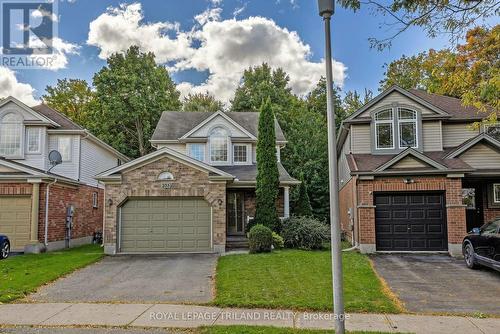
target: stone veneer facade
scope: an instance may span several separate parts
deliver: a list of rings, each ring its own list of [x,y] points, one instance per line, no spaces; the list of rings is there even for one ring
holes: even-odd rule
[[[402,177],[376,177],[372,180],[357,180],[357,185],[352,184],[348,184],[341,189],[340,197],[341,222],[344,232],[352,233],[347,220],[349,218],[346,214],[348,209],[354,206],[353,196],[356,195],[357,199],[357,218],[359,225],[359,238],[360,250],[365,253],[371,253],[376,251],[375,228],[375,217],[374,194],[378,192],[387,192],[436,191],[441,191],[445,194],[446,204],[447,226],[448,250],[451,255],[460,256],[462,239],[466,234],[466,220],[465,207],[462,202],[462,178],[450,178],[443,176],[429,176],[427,177],[412,177],[413,183],[404,183]],[[350,182],[355,182],[354,177]],[[351,193],[356,190],[356,194]]]
[[[226,232],[226,181],[209,181],[209,173],[167,157],[162,158],[122,172],[122,181],[118,183],[107,183],[105,189],[104,240],[106,254],[114,254],[118,251],[117,246],[117,227],[118,221],[117,217],[118,209],[129,197],[202,197],[211,205],[212,211],[213,251],[221,253],[225,252]],[[173,173],[175,179],[167,182],[172,184],[172,189],[164,189],[161,185],[167,181],[158,181],[159,173],[166,171]]]

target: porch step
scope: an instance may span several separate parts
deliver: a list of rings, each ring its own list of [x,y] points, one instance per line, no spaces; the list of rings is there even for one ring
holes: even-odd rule
[[[226,240],[226,249],[228,250],[243,249],[247,249],[248,247],[248,240],[246,237],[242,236],[233,236],[229,237],[229,235]]]

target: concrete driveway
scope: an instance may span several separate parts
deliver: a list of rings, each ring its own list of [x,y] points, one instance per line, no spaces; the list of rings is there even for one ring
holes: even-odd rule
[[[449,257],[445,255],[394,255],[377,255],[372,257],[376,271],[388,284],[392,291],[396,293],[404,303],[407,310],[415,312],[482,313],[500,315],[500,273],[484,268],[477,270],[468,269],[462,260]]]
[[[181,302],[207,302],[213,300],[213,278],[215,274],[217,255],[211,254],[176,254],[174,255],[127,255],[111,257],[105,257],[102,261],[77,271],[46,286],[42,287],[35,293],[27,297],[28,301],[41,302],[113,302],[136,303]]]

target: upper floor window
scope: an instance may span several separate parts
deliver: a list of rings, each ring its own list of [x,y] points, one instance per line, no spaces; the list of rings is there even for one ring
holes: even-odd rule
[[[244,164],[249,163],[249,155],[250,149],[248,144],[234,144],[233,147],[233,160],[235,164]]]
[[[40,149],[41,133],[40,128],[27,128],[26,133],[27,149],[27,153],[40,153]]]
[[[210,161],[213,163],[227,163],[229,160],[228,148],[229,144],[229,139],[227,131],[221,127],[215,127],[210,133],[209,139],[210,151]]]
[[[493,184],[493,202],[496,204],[500,204],[500,184]]]
[[[71,161],[71,137],[69,136],[62,136],[58,137],[58,150],[62,157],[62,161]]]
[[[489,124],[485,125],[485,133],[489,135],[493,138],[499,141],[500,141],[500,123],[495,123],[497,124]]]
[[[0,156],[12,157],[15,156],[22,156],[22,143],[23,123],[22,117],[16,114],[12,113],[8,113],[1,119],[0,128]]]
[[[188,144],[188,155],[193,158],[200,161],[204,161],[205,159],[205,143],[192,143]]]
[[[394,149],[394,122],[393,113],[392,109],[387,109],[377,112],[375,115],[375,124],[376,146],[377,149]]]
[[[403,108],[398,108],[398,113],[399,135],[399,148],[405,148],[410,147],[415,148],[417,145],[417,115],[415,111],[409,109]]]

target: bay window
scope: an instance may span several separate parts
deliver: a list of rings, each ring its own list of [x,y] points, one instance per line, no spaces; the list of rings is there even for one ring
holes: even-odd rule
[[[220,127],[215,127],[210,133],[209,139],[210,155],[210,162],[220,164],[229,162],[229,155],[228,151],[229,141],[228,132],[224,128]]]
[[[375,129],[376,149],[390,149],[394,148],[394,122],[392,109],[387,109],[377,112],[375,115]]]
[[[22,157],[22,145],[23,123],[22,117],[16,114],[12,113],[8,113],[1,119],[0,128],[0,156],[9,157]]]
[[[192,143],[188,144],[188,155],[193,158],[200,161],[204,161],[205,159],[205,143]]]

